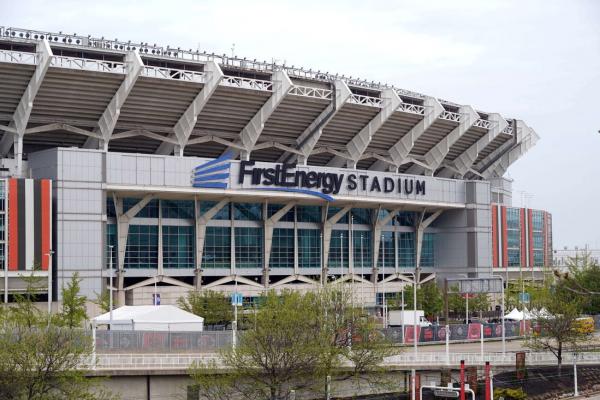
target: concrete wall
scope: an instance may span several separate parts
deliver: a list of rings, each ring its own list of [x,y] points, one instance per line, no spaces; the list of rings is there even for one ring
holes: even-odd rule
[[[55,277],[56,287],[60,288],[63,281],[68,281],[74,272],[78,272],[83,281],[81,283],[82,293],[90,298],[95,297],[94,292],[101,292],[101,281],[103,261],[105,208],[104,175],[103,170],[104,156],[102,152],[89,150],[51,149],[30,155],[29,166],[33,178],[48,178],[53,180],[53,204],[55,219],[53,236],[55,242],[53,246],[57,268]],[[56,291],[59,296],[61,291]]]

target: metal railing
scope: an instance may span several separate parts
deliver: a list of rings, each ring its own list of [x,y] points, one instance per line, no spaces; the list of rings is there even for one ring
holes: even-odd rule
[[[330,89],[318,88],[306,86],[295,85],[290,89],[289,94],[294,95],[314,98],[321,99],[332,100],[332,90]]]
[[[483,340],[498,339],[502,337],[502,323],[484,323],[482,327],[480,323],[473,323],[471,324],[455,324],[449,325],[450,332],[449,341],[454,342],[458,341],[463,342],[477,342],[481,340],[481,329],[483,329]],[[418,337],[418,343],[445,343],[447,332],[446,326],[442,325],[433,325],[429,327],[419,327],[417,331]],[[411,326],[406,325],[403,332],[402,327],[393,327],[382,329],[381,331],[387,339],[396,344],[404,344],[413,343],[414,328]],[[505,322],[505,337],[510,339],[520,337],[524,334],[524,326],[518,322]]]
[[[151,66],[145,65],[141,75],[148,77],[163,79],[177,80],[204,83],[204,72],[184,70],[180,69]]]
[[[213,353],[218,351],[223,348],[231,347],[233,335],[231,331],[174,332],[136,331],[102,330],[96,330],[96,345],[95,349],[97,353]]]
[[[461,118],[461,114],[453,112],[447,111],[443,111],[439,118],[442,119],[455,122],[460,122]]]
[[[37,65],[37,54],[28,52],[16,51],[7,50],[1,49],[0,52],[0,62],[13,63],[24,64]]]
[[[126,72],[126,67],[124,62],[110,61],[92,59],[61,56],[54,55],[51,59],[50,65],[53,67],[92,71],[97,72],[103,72],[125,74]]]
[[[371,96],[353,94],[348,98],[347,102],[356,104],[369,106],[374,107],[382,107],[383,103],[383,99]]]
[[[264,80],[250,78],[238,77],[231,76],[225,75],[221,81],[219,85],[249,89],[263,91],[272,91],[273,82]]]

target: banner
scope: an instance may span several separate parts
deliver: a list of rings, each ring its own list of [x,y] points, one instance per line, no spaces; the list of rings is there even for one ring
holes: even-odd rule
[[[472,323],[468,325],[468,339],[480,339],[481,335],[481,329],[482,325],[479,323]]]
[[[405,326],[405,332],[404,338],[405,336],[405,342],[403,343],[413,343],[414,339],[414,326]],[[419,339],[420,335],[420,326],[417,326],[417,336]]]

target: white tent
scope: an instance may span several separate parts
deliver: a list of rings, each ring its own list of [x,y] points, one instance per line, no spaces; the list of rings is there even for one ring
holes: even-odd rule
[[[113,310],[112,320],[109,312],[96,317],[92,320],[95,325],[108,325],[113,330],[141,330],[164,331],[203,331],[203,318],[183,310],[171,305],[149,305],[147,306],[123,306]]]
[[[517,321],[519,321],[523,320],[524,314],[524,313],[514,308],[509,314],[505,315],[505,319]]]

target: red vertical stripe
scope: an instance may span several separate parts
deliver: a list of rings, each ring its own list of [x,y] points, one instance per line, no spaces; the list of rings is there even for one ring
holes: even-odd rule
[[[526,242],[525,219],[525,209],[521,207],[520,212],[520,243],[521,252],[520,250],[521,260],[521,267],[527,266],[527,252],[526,254],[527,249]]]
[[[529,247],[529,251],[530,265],[532,268],[535,263],[534,262],[534,249],[533,232],[533,221],[532,217],[533,213],[531,209],[528,209],[528,227]]]
[[[9,243],[8,248],[8,269],[12,271],[18,270],[18,264],[19,260],[18,253],[18,218],[19,208],[17,194],[17,179],[9,179],[9,188],[8,186],[9,193],[8,216],[8,239]]]
[[[493,253],[492,251],[493,257],[493,267],[499,267],[499,263],[498,240],[498,216],[497,214],[498,206],[492,204],[492,239]]]
[[[503,267],[508,267],[508,257],[507,234],[507,216],[506,207],[502,205],[501,210],[502,233],[502,241]]]
[[[50,225],[51,214],[50,212],[51,192],[50,181],[44,178],[41,182],[41,221],[35,221],[41,225],[41,248],[42,252],[41,263],[42,270],[48,270],[49,264],[48,254],[50,250],[50,236],[51,238]]]

